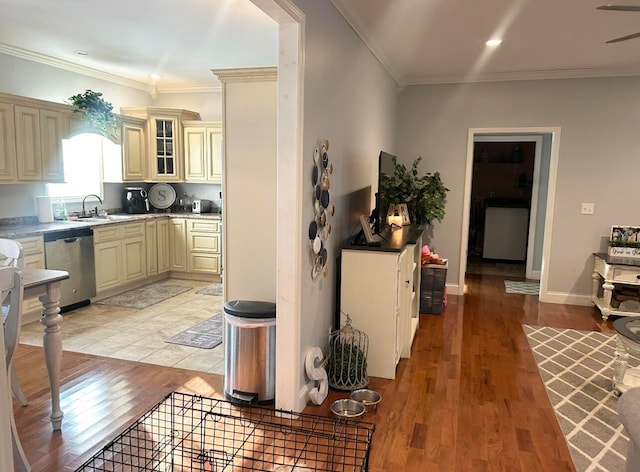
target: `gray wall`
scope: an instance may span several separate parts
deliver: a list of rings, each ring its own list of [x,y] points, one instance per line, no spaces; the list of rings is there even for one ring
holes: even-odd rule
[[[303,185],[301,197],[303,201],[303,227],[299,229],[306,237],[309,223],[314,217],[311,177],[313,165],[313,149],[325,138],[330,140],[329,157],[334,166],[329,194],[333,202],[348,201],[347,195],[372,185],[377,174],[377,157],[381,149],[390,150],[395,149],[394,124],[397,111],[396,84],[329,1],[295,0],[296,5],[306,14],[305,39],[303,169]],[[336,205],[336,215],[332,218],[333,230],[327,241],[328,257],[328,276],[312,281],[310,251],[308,244],[303,244],[301,257],[302,262],[301,366],[309,346],[325,346],[335,309],[337,267],[336,260],[339,254],[340,244],[353,230],[353,224],[348,224],[350,209]],[[364,331],[367,326],[357,326]]]
[[[612,224],[637,224],[640,219],[635,193],[640,162],[637,158],[640,147],[640,134],[637,129],[640,118],[640,77],[560,80],[522,81],[453,85],[412,86],[406,88],[400,96],[397,139],[399,156],[408,164],[418,155],[423,156],[422,171],[441,172],[444,183],[450,188],[445,219],[434,227],[434,243],[439,254],[449,259],[448,283],[457,283],[459,263],[467,139],[468,128],[537,127],[561,127],[560,147],[550,260],[545,262],[549,267],[548,290],[559,295],[573,293],[587,296],[591,291],[592,253],[601,249],[601,238],[608,234]],[[580,215],[581,202],[595,202],[595,215]]]

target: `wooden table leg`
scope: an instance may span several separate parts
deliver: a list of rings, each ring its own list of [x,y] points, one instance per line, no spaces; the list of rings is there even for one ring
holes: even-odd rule
[[[43,343],[45,362],[49,378],[51,397],[51,412],[50,419],[54,430],[60,430],[61,428],[63,413],[60,408],[60,391],[59,387],[62,355],[62,337],[60,325],[62,321],[59,305],[60,295],[60,283],[52,283],[47,288],[47,294],[39,297],[43,305],[43,310],[40,322],[44,327]]]

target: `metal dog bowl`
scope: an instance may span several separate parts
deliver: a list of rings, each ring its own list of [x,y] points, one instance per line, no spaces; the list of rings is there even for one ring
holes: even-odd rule
[[[359,389],[351,392],[351,399],[358,402],[362,403],[365,408],[365,412],[371,412],[376,410],[378,404],[381,400],[381,395],[377,392],[372,390],[366,389]]]
[[[350,399],[340,399],[336,400],[332,403],[330,408],[333,414],[339,417],[348,418],[357,417],[361,415],[365,412],[365,406],[360,402]]]

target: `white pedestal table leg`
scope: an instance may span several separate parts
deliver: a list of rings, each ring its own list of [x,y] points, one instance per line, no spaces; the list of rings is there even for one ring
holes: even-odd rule
[[[43,341],[44,355],[49,379],[51,396],[51,412],[50,419],[54,430],[60,430],[62,422],[63,414],[60,407],[60,392],[59,385],[61,368],[62,352],[62,337],[60,325],[62,321],[59,308],[60,290],[59,282],[48,286],[46,295],[40,296],[39,298],[43,305],[43,310],[40,323],[45,326],[44,330]]]

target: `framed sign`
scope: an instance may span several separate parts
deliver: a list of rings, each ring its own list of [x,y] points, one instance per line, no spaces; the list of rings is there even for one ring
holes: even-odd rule
[[[408,225],[411,223],[407,205],[404,203],[400,204],[398,204],[398,209],[399,213],[402,218],[402,224],[404,225]]]

